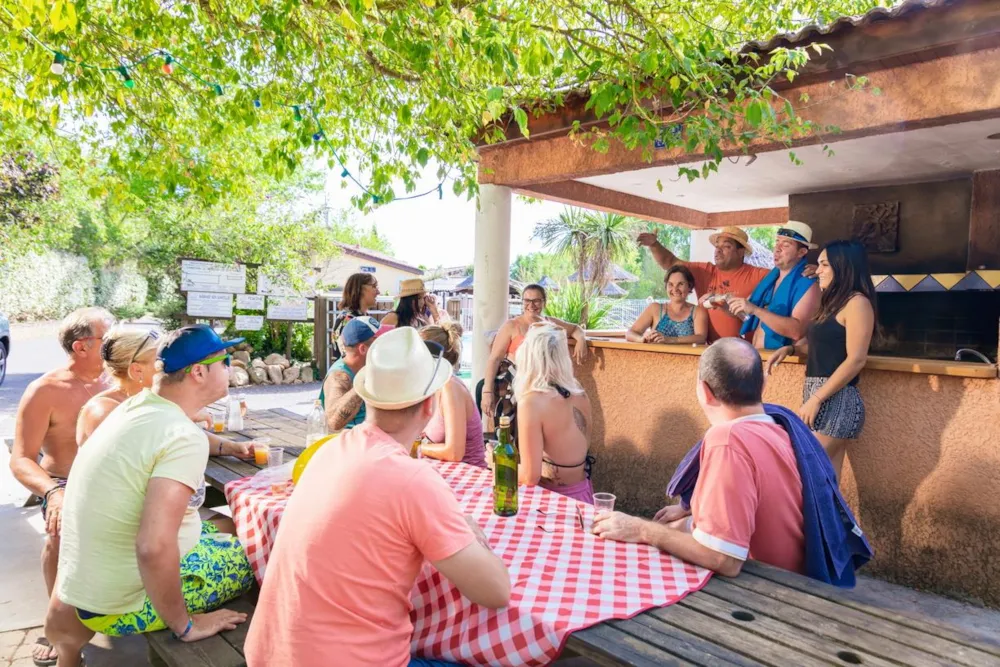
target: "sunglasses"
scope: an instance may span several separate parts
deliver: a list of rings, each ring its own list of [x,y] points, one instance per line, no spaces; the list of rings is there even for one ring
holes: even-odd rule
[[[185,369],[185,373],[190,373],[192,369],[195,365],[200,365],[209,366],[219,361],[223,361],[226,367],[229,367],[231,362],[231,355],[227,354],[223,354],[218,356],[209,358],[195,363],[189,366]]]
[[[135,362],[140,353],[146,348],[147,343],[158,340],[159,334],[156,330],[151,330],[132,356],[130,360],[129,365]],[[110,355],[110,345],[108,349]]]
[[[442,360],[444,351],[443,346],[433,341],[424,341],[428,350],[436,360],[436,362],[431,374],[430,378],[422,393],[425,395],[433,383],[436,376]]]
[[[523,304],[526,305],[540,306],[544,303],[544,299],[523,299]]]

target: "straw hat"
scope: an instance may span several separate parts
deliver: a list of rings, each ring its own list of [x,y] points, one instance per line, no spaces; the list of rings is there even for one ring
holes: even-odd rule
[[[423,280],[418,278],[401,280],[399,298],[425,293],[425,286]]]
[[[434,343],[427,344],[413,327],[400,327],[387,332],[379,337],[372,345],[368,353],[365,366],[356,374],[353,384],[355,390],[370,407],[388,410],[400,410],[419,403],[437,392],[449,379],[453,373],[452,365],[442,358],[441,349],[434,356],[429,349]]]
[[[730,239],[740,244],[745,249],[749,249],[749,238],[745,231],[738,227],[734,226],[728,226],[723,228],[718,232],[710,235],[709,240],[714,247],[720,239]]]
[[[811,242],[813,233],[811,227],[805,223],[790,220],[779,228],[777,232],[777,236],[785,237],[795,241],[803,245],[809,249],[817,249],[817,244]]]

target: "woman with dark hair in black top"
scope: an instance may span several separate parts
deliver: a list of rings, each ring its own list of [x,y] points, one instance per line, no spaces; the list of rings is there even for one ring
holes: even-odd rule
[[[855,241],[835,241],[826,245],[820,253],[816,275],[822,292],[820,307],[804,339],[775,351],[768,362],[767,374],[788,355],[794,353],[807,358],[803,403],[798,413],[824,447],[839,478],[848,441],[857,439],[865,422],[865,407],[857,385],[859,373],[866,363],[869,347],[876,330],[877,315],[876,296],[866,252],[863,245]]]

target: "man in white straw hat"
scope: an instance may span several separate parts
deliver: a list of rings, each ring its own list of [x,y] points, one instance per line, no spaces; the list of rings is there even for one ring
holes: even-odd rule
[[[747,233],[738,227],[732,226],[723,228],[708,238],[715,248],[714,263],[682,261],[658,241],[655,233],[643,233],[638,236],[638,243],[649,248],[655,260],[665,271],[677,263],[687,266],[695,280],[695,291],[699,301],[706,305],[709,314],[708,343],[723,337],[734,337],[739,335],[741,321],[730,312],[725,297],[745,298],[750,296],[756,286],[768,273],[768,269],[745,264],[745,257],[750,244]]]
[[[367,420],[319,449],[304,472],[286,507],[245,646],[248,667],[328,664],[334,655],[337,664],[346,667],[376,665],[391,667],[442,664],[411,657],[410,592],[425,561],[429,561],[472,602],[494,610],[508,605],[511,585],[506,566],[491,550],[485,536],[472,519],[464,516],[449,486],[428,463],[409,458],[409,450],[435,412],[435,393],[449,380],[453,370],[436,344],[423,341],[416,330],[406,326],[385,333],[371,345],[365,366],[355,376],[354,388],[367,404]]]
[[[804,276],[808,252],[818,246],[812,242],[813,231],[807,223],[789,221],[778,229],[773,254],[775,267],[760,282],[749,299],[735,298],[728,301],[730,311],[738,316],[746,316],[739,335],[746,337],[750,335],[755,348],[774,350],[791,344],[805,336],[807,327],[818,309],[821,295],[816,278]]]

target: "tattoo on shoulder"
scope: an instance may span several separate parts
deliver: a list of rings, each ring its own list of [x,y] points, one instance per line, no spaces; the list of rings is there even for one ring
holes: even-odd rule
[[[578,428],[583,435],[588,436],[588,430],[587,421],[583,413],[579,409],[574,407],[573,412],[574,419]]]

